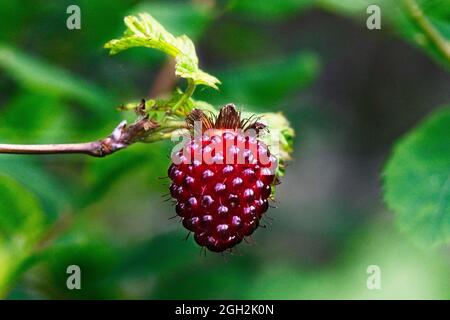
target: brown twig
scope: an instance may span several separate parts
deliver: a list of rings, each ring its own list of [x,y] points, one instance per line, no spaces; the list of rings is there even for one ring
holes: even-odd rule
[[[149,117],[142,117],[131,125],[127,125],[126,121],[122,121],[113,131],[109,136],[103,139],[95,141],[83,143],[65,144],[39,144],[33,145],[11,144],[0,144],[0,153],[17,154],[84,154],[96,157],[103,157],[111,154],[119,150],[123,149],[136,142],[142,141],[160,126],[154,121],[147,118]]]
[[[158,72],[156,76],[155,80],[149,91],[149,97],[158,97],[163,96],[171,92],[175,86],[178,79],[173,71],[175,67],[175,60],[170,57],[166,61]]]

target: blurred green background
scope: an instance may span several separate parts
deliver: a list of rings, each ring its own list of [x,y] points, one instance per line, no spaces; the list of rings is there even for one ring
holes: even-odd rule
[[[0,143],[49,143],[86,141],[106,136],[123,117],[115,107],[149,95],[164,75],[165,56],[149,49],[134,49],[113,57],[108,56],[102,45],[123,32],[123,16],[143,11],[150,13],[175,35],[186,33],[196,44],[202,69],[218,77],[223,83],[219,92],[209,89],[198,89],[196,96],[217,106],[229,102],[251,111],[283,111],[297,132],[294,158],[277,190],[277,208],[269,211],[268,227],[255,233],[251,244],[242,243],[232,255],[203,254],[191,238],[184,242],[185,231],[173,216],[175,211],[161,196],[168,192],[165,177],[172,143],[168,142],[136,145],[103,159],[92,159],[81,155],[37,156],[0,155],[0,293],[3,298],[18,299],[107,299],[171,299],[181,298],[266,299],[450,299],[450,256],[448,248],[427,248],[417,246],[396,229],[393,217],[382,202],[380,173],[395,141],[435,108],[450,103],[448,64],[401,11],[390,9],[395,1],[329,0],[144,1],[140,0],[30,1],[1,0],[0,8]],[[450,38],[450,6],[448,0],[419,1],[435,26]],[[366,29],[366,7],[374,1],[382,8],[382,30]],[[82,290],[68,290],[66,268],[74,263],[82,269]],[[81,8],[81,30],[68,30],[66,8],[75,3]],[[368,265],[378,265],[382,270],[381,290],[367,290]]]

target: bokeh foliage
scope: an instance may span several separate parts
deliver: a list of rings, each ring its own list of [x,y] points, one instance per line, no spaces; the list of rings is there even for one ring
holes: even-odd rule
[[[174,215],[173,208],[160,197],[166,190],[164,177],[172,144],[166,141],[147,145],[138,145],[103,159],[90,159],[80,156],[34,157],[0,155],[0,295],[12,298],[324,298],[449,298],[449,260],[439,251],[417,247],[392,227],[393,222],[372,217],[368,222],[356,221],[354,229],[343,237],[332,238],[340,230],[319,229],[324,238],[337,243],[328,259],[313,262],[296,258],[299,251],[305,249],[298,237],[303,230],[289,229],[289,220],[284,220],[290,209],[281,203],[276,212],[273,230],[259,230],[255,237],[259,244],[242,247],[238,255],[224,257],[213,255],[202,256],[192,240],[182,241],[185,236],[176,220],[166,220]],[[165,59],[163,55],[141,47],[110,58],[102,44],[121,35],[124,16],[145,11],[151,13],[170,33],[187,35],[196,42],[203,69],[217,76],[223,83],[219,92],[206,88],[194,97],[217,105],[233,102],[249,111],[263,112],[285,110],[298,130],[303,123],[320,129],[324,122],[290,111],[298,92],[305,92],[326,70],[327,61],[313,50],[299,47],[284,51],[270,29],[317,10],[350,19],[358,28],[365,25],[367,4],[380,4],[383,16],[383,33],[417,47],[446,70],[449,63],[406,12],[400,1],[306,0],[157,1],[89,0],[76,1],[82,12],[82,30],[69,31],[65,28],[66,10],[71,1],[34,1],[27,6],[17,0],[2,0],[0,4],[0,134],[2,143],[52,143],[90,140],[105,136],[123,116],[115,109],[119,105],[145,97]],[[440,230],[438,242],[448,241],[449,192],[440,193],[439,182],[449,175],[448,157],[442,151],[448,149],[448,117],[443,110],[400,142],[386,171],[388,202],[397,215],[397,224],[416,239],[429,238],[433,228]],[[417,1],[434,27],[449,40],[450,6],[448,0],[430,1]],[[383,270],[383,291],[366,290],[366,267],[377,263]],[[79,264],[83,272],[82,291],[66,290],[66,267],[71,264]],[[273,255],[268,246],[284,237],[290,245]],[[435,197],[443,208],[435,219],[422,217],[436,202]],[[297,33],[287,27],[283,36],[290,43]],[[323,198],[334,211],[339,204]],[[304,134],[300,131],[297,147],[303,144]],[[421,175],[428,179],[429,185],[422,182]],[[62,218],[67,224],[54,224]],[[294,161],[301,161],[301,152]],[[313,251],[316,244],[308,243]]]

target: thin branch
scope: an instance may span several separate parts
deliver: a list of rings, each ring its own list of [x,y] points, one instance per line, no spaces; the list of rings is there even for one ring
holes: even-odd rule
[[[0,153],[17,154],[84,154],[96,157],[103,157],[125,148],[134,143],[145,140],[159,125],[154,121],[147,118],[149,117],[143,117],[127,127],[126,121],[122,121],[109,136],[103,139],[91,142],[70,144],[41,144],[33,145],[11,144],[0,144]]]
[[[172,91],[178,79],[177,78],[174,72],[175,66],[175,59],[169,57],[163,65],[159,71],[154,82],[149,91],[148,97],[158,97],[166,95]]]
[[[420,27],[423,32],[430,40],[433,44],[442,54],[446,60],[450,62],[450,42],[442,36],[440,32],[435,28],[423,13],[419,6],[415,0],[403,0],[404,3],[409,15],[416,23]]]

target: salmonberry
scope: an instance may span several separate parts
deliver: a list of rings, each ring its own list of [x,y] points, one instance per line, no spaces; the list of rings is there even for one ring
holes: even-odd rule
[[[223,107],[216,119],[212,119],[196,108],[187,118],[187,123],[191,130],[191,134],[179,151],[174,153],[168,174],[172,182],[170,186],[170,194],[176,201],[176,214],[182,218],[183,227],[194,233],[194,239],[201,246],[217,253],[233,247],[255,231],[263,214],[268,210],[277,163],[276,157],[271,154],[268,147],[258,139],[259,131],[266,127],[259,122],[250,123],[251,119],[240,120],[240,113],[230,104]]]

